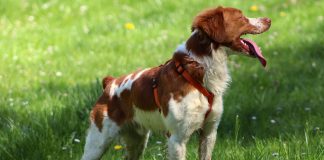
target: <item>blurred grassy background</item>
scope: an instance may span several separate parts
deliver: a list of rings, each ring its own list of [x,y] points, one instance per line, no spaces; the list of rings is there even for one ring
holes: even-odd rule
[[[202,9],[221,5],[239,8],[249,17],[267,16],[272,19],[272,27],[268,32],[258,36],[251,36],[261,47],[268,60],[268,67],[264,70],[256,59],[234,56],[228,60],[233,82],[225,97],[225,112],[219,129],[218,142],[215,149],[214,158],[221,159],[324,159],[324,109],[324,80],[324,37],[324,2],[320,0],[303,1],[299,0],[259,0],[207,1],[181,0],[177,1],[147,0],[138,1],[128,0],[91,1],[81,0],[69,1],[49,0],[0,0],[0,148],[0,159],[79,159],[82,153],[90,108],[101,92],[99,80],[106,75],[118,76],[140,68],[156,66],[168,60],[177,46],[189,37],[192,18]],[[165,140],[162,136],[153,134],[143,159],[165,159],[166,151]],[[188,146],[188,159],[197,159],[197,139],[194,135]],[[124,149],[107,151],[106,159],[121,159]],[[122,144],[119,140],[115,144]]]

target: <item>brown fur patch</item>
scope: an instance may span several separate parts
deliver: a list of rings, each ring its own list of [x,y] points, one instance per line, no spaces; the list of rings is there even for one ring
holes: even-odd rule
[[[119,97],[117,95],[109,96],[112,80],[118,87],[125,79],[126,75],[116,79],[108,78],[104,78],[104,85],[107,84],[103,94],[94,106],[91,117],[96,124],[98,128],[102,128],[103,113],[107,110],[109,118],[116,122],[119,125],[131,121],[134,115],[134,106],[145,111],[154,111],[158,109],[158,107],[155,102],[152,85],[152,79],[156,78],[158,85],[158,98],[160,99],[162,111],[164,116],[167,116],[168,112],[168,103],[171,97],[178,101],[195,88],[191,85],[180,75],[176,71],[174,61],[170,61],[164,65],[147,70],[136,80],[132,84],[131,90],[124,90]],[[204,72],[204,68],[188,56],[176,53],[173,58],[181,62],[186,70],[191,74],[193,78],[202,83]],[[140,72],[138,71],[133,73],[132,79]]]
[[[103,89],[105,89],[108,84],[112,82],[114,78],[110,76],[108,76],[104,78],[103,77],[102,84]]]
[[[201,57],[202,56],[211,56],[212,51],[211,47],[212,39],[209,38],[207,34],[202,31],[198,29],[197,29],[196,33],[195,33],[187,40],[186,45],[187,49],[196,55]],[[214,46],[218,47],[218,43],[214,42]]]
[[[200,32],[205,33],[210,40],[211,40],[215,47],[222,45],[226,46],[236,51],[241,51],[243,50],[242,46],[240,42],[240,35],[248,33],[255,33],[257,29],[256,27],[250,24],[248,19],[244,16],[240,10],[233,8],[228,8],[218,7],[216,8],[208,9],[201,12],[195,17],[192,26],[192,30],[198,29]],[[191,39],[194,39],[192,43],[189,38],[188,44],[188,48],[198,48],[198,56],[202,53],[208,53],[206,52],[201,52],[206,48],[202,40],[203,39],[198,36],[194,37],[191,37]],[[264,23],[269,23],[270,19],[265,18]],[[199,48],[204,48],[200,50]]]
[[[104,113],[107,113],[108,109],[108,105],[107,101],[108,97],[106,94],[103,94],[96,103],[92,110],[91,115],[90,114],[91,119],[96,125],[98,128],[100,132],[102,128],[102,124],[104,117]]]
[[[219,7],[217,8],[206,10],[198,14],[194,19],[192,26],[192,30],[197,29],[198,29],[206,33],[212,40],[216,42],[221,43],[225,42],[226,39],[224,21],[223,13],[225,8]]]

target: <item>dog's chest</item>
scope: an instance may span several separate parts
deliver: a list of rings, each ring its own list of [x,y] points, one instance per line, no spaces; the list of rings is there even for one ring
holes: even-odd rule
[[[198,58],[197,60],[205,67],[205,75],[203,80],[206,87],[217,96],[222,96],[225,91],[226,90],[231,79],[228,71],[227,64],[227,54],[224,48],[220,48],[216,50],[213,50],[212,55],[211,57]]]
[[[135,122],[148,129],[156,131],[165,131],[166,129],[166,127],[163,118],[163,114],[161,114],[158,110],[152,111],[144,111],[135,107],[134,108],[134,119],[133,119]]]

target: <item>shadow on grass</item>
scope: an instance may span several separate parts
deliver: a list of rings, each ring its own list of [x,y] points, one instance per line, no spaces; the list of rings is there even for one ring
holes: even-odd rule
[[[84,140],[84,136],[89,125],[89,111],[99,95],[101,90],[99,82],[86,85],[73,87],[63,84],[57,84],[53,83],[43,84],[42,87],[29,92],[35,92],[42,93],[41,90],[46,90],[48,95],[39,95],[41,102],[43,99],[43,104],[37,105],[38,109],[30,111],[28,107],[17,109],[6,107],[1,110],[0,111],[1,118],[0,129],[5,132],[0,133],[0,152],[1,158],[8,159],[77,159],[83,148]],[[43,98],[45,97],[52,97],[50,98]]]

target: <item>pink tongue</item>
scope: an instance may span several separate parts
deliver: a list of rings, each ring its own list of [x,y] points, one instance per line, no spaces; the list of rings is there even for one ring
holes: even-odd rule
[[[257,45],[256,43],[249,39],[244,39],[242,38],[243,41],[247,44],[248,44],[250,50],[250,54],[252,52],[259,60],[264,67],[265,67],[267,63],[261,52],[261,51]]]

